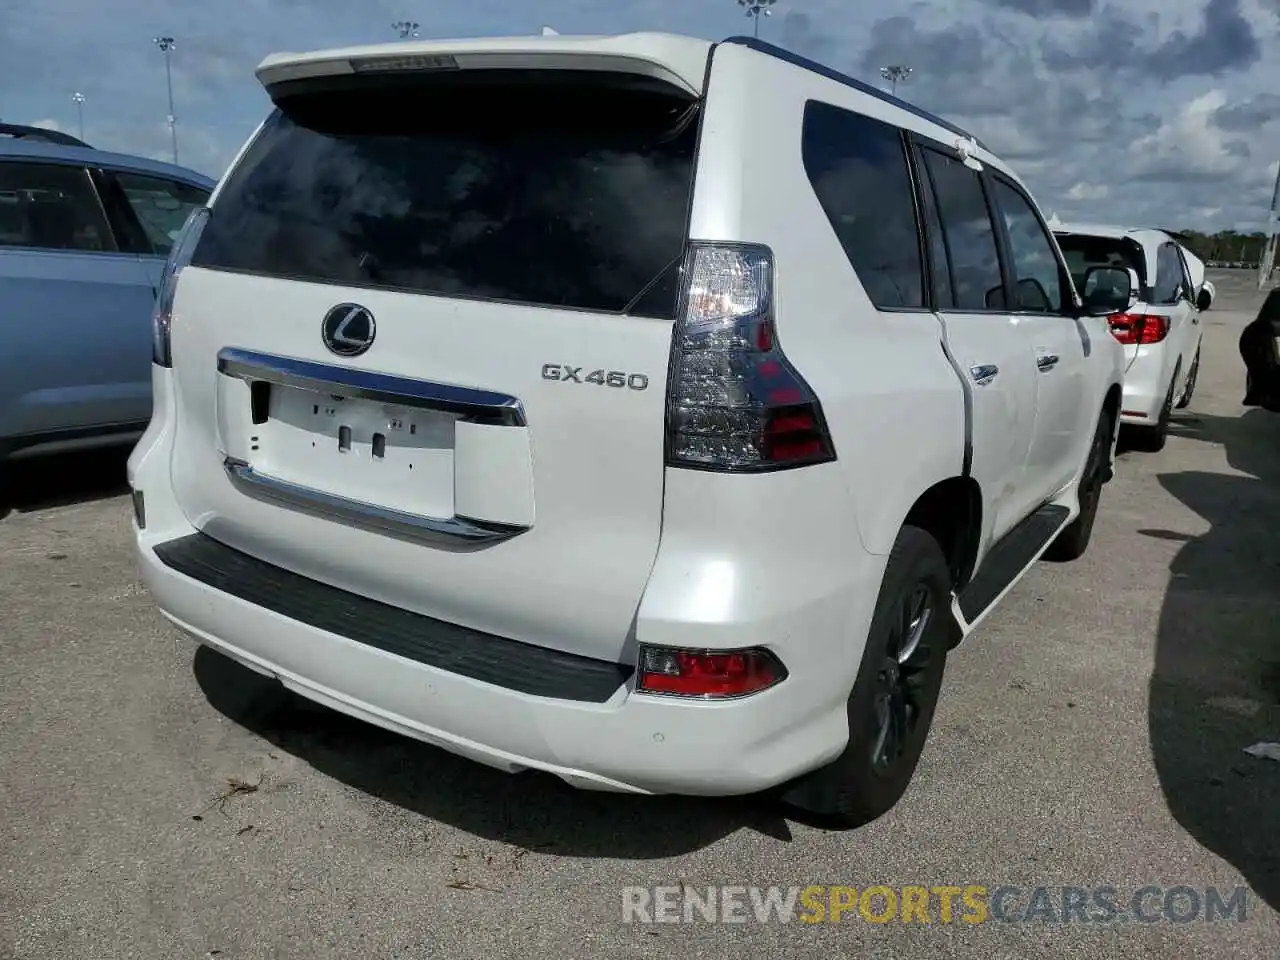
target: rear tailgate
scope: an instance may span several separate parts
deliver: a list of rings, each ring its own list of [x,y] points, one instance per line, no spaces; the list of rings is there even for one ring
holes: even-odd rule
[[[621,657],[656,552],[662,515],[666,372],[699,120],[697,98],[654,77],[620,71],[501,70],[326,77],[275,91],[278,108],[225,182],[175,300],[172,340],[179,419],[172,476],[183,511],[207,534],[264,560],[395,605],[496,634],[602,659]]]

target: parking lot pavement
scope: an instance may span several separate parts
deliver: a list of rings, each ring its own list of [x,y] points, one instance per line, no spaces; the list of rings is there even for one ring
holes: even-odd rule
[[[0,958],[158,958],[664,956],[1275,957],[1280,930],[1280,763],[1246,756],[1242,748],[1280,735],[1280,416],[1242,410],[1243,374],[1235,340],[1259,302],[1248,277],[1219,275],[1219,304],[1205,316],[1206,339],[1197,395],[1161,454],[1124,453],[1106,493],[1090,552],[1075,564],[1040,564],[952,659],[932,738],[912,789],[894,812],[862,830],[842,834],[789,820],[759,803],[579,794],[546,777],[502,775],[301,702],[226,660],[177,637],[154,610],[134,571],[121,455],[68,458],[23,468],[12,478],[0,521]],[[929,923],[869,922],[854,909],[835,922],[623,923],[624,886],[721,886],[889,885],[1018,886],[1010,922],[946,923],[933,905]],[[1061,887],[1115,886],[1122,908],[1140,887],[1251,888],[1244,922],[1017,922],[1042,885],[1061,914]],[[1193,900],[1182,890],[1173,912],[1186,917]],[[1148,894],[1146,911],[1159,917],[1162,894]]]

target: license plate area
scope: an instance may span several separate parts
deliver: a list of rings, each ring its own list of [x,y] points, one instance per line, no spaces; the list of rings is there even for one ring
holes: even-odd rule
[[[257,382],[252,385],[248,416],[250,422],[238,431],[248,443],[243,452],[227,451],[261,474],[343,498],[424,516],[447,517],[454,515],[454,465],[457,414],[277,384]]]

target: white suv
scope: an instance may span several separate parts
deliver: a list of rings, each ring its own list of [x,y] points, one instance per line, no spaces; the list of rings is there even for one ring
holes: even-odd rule
[[[1121,418],[1148,451],[1158,451],[1165,446],[1172,409],[1189,406],[1196,385],[1203,333],[1197,301],[1204,290],[1203,267],[1197,284],[1187,257],[1192,256],[1166,231],[1152,229],[1062,224],[1053,227],[1077,286],[1087,294],[1091,292],[1083,283],[1085,272],[1094,265],[1117,265],[1133,270],[1141,289],[1140,301],[1108,318],[1112,333],[1125,348],[1126,368]]]
[[[542,769],[582,787],[642,793],[739,794],[777,788],[794,804],[855,824],[888,810],[907,787],[932,719],[946,655],[1048,547],[1067,558],[1083,552],[1110,466],[1121,390],[1121,351],[1105,326],[1109,306],[1081,307],[1054,240],[1014,174],[962,131],[856,81],[762,43],[643,34],[411,43],[267,58],[257,73],[276,105],[182,237],[157,311],[154,419],[130,462],[141,566],[159,609],[192,637],[330,707],[504,769]]]

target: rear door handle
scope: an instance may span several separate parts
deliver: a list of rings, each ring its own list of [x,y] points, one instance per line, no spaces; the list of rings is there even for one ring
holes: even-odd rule
[[[1053,369],[1059,361],[1059,356],[1055,354],[1039,354],[1036,359],[1037,368],[1041,371],[1047,371]]]
[[[977,385],[984,386],[989,384],[995,379],[999,372],[998,366],[994,364],[981,364],[971,366],[969,371],[972,378]]]

